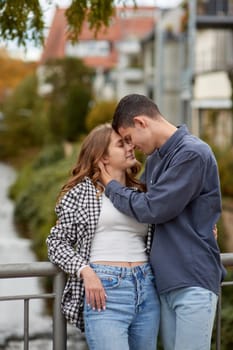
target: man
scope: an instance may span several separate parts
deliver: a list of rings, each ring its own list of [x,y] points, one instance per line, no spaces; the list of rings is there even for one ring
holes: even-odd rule
[[[221,211],[221,197],[218,170],[215,158],[209,146],[198,138],[190,134],[186,126],[175,127],[162,116],[156,104],[143,95],[132,94],[124,97],[119,103],[114,114],[112,126],[125,140],[148,155],[143,178],[147,186],[147,192],[143,193],[123,186],[109,176],[101,163],[100,165],[103,181],[106,186],[105,192],[116,208],[141,222],[155,224],[155,229],[150,258],[161,302],[161,332],[165,350],[210,350],[211,337],[220,285],[225,272],[221,264],[219,248],[213,234],[214,224],[218,221]]]

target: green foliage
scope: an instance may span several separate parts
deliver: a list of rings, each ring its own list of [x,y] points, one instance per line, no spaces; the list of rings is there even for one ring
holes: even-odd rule
[[[70,6],[66,11],[66,15],[68,22],[68,30],[70,34],[71,41],[76,41],[81,31],[83,22],[86,20],[90,23],[90,28],[94,30],[96,35],[98,31],[103,25],[108,27],[110,18],[114,12],[114,5],[115,5],[113,0],[92,0],[88,2],[85,0],[73,0]],[[89,3],[89,8],[87,11],[87,3]]]
[[[79,135],[84,134],[86,131],[85,122],[86,116],[89,110],[89,104],[91,97],[90,91],[91,89],[87,87],[79,85],[75,86],[75,85],[70,88],[68,92],[67,101],[65,109],[66,120],[65,129],[65,136],[68,141],[75,141]]]
[[[117,102],[115,101],[100,101],[102,102],[97,102],[92,108],[87,116],[86,121],[86,127],[88,131],[92,130],[94,127],[100,124],[107,122],[111,122],[115,108],[116,108]]]
[[[51,84],[52,90],[48,100],[48,118],[50,130],[54,140],[59,141],[66,140],[73,141],[85,132],[85,121],[86,115],[89,109],[89,105],[92,98],[92,84],[93,70],[84,65],[82,61],[76,58],[68,57],[68,58],[52,60],[46,64],[46,68],[47,74],[46,83]]]
[[[6,50],[1,47],[0,50],[0,105],[1,105],[9,93],[11,91],[24,79],[29,75],[33,74],[36,69],[36,62],[27,62],[20,59],[17,59],[10,57]]]
[[[15,201],[15,211],[14,215],[16,224],[21,234],[32,239],[32,246],[39,260],[47,260],[47,249],[45,241],[53,224],[55,224],[56,218],[54,210],[59,191],[69,175],[69,170],[74,163],[76,156],[75,151],[71,158],[64,158],[60,149],[54,146],[52,149],[48,148],[43,150],[38,159],[25,167],[20,173],[18,178],[14,185],[11,188],[10,195]]]
[[[0,35],[3,39],[8,40],[17,40],[18,45],[24,45],[25,47],[27,41],[30,40],[34,41],[37,45],[43,43],[43,28],[44,30],[43,13],[41,7],[38,0],[29,0],[31,1],[23,0],[1,0],[0,5]]]
[[[226,286],[222,286],[222,290],[221,313],[221,349],[224,350],[232,350],[233,346],[232,330],[233,324],[233,300],[232,285],[224,285]],[[213,333],[211,350],[215,350],[216,348],[216,324],[215,322]],[[227,275],[224,282],[229,282],[233,280],[233,271],[230,269],[228,269]]]
[[[0,36],[5,40],[17,40],[18,44],[26,46],[27,41],[31,40],[37,45],[43,45],[45,24],[43,18],[42,8],[40,2],[37,0],[1,0],[0,5]],[[115,0],[72,0],[70,6],[67,8],[66,15],[68,26],[68,32],[72,41],[77,41],[83,25],[84,21],[87,21],[94,32],[96,34],[101,27],[107,27],[114,12]],[[56,2],[52,0],[47,0],[47,8],[51,7]],[[118,5],[121,4],[125,5],[127,1],[125,0],[118,0]]]
[[[41,146],[43,143],[46,136],[46,121],[44,103],[37,93],[37,78],[34,74],[27,77],[18,85],[13,94],[8,97],[4,103],[3,108],[3,112],[5,116],[4,122],[5,128],[4,132],[1,133],[1,141],[0,139],[1,149],[0,154],[1,158],[8,156],[20,154],[21,151],[30,147]]]
[[[228,148],[223,150],[219,149],[214,149],[214,151],[217,161],[219,169],[220,178],[221,184],[222,195],[226,197],[233,197],[233,176],[232,178],[233,170],[233,150],[232,148]]]
[[[58,145],[50,145],[50,146],[43,149],[42,149],[40,153],[35,160],[32,165],[32,169],[38,169],[43,168],[57,162],[58,161],[64,158],[64,148],[60,144]]]
[[[47,66],[45,82],[51,85],[52,90],[49,96],[45,98],[38,95],[38,82],[36,74],[29,76],[21,82],[10,96],[6,100],[3,105],[4,121],[4,128],[1,132],[0,143],[0,159],[7,159],[21,156],[26,152],[33,148],[38,148],[42,147],[46,144],[52,144],[62,142],[65,140],[74,141],[86,132],[85,120],[87,115],[92,97],[92,83],[93,71],[82,63],[82,61],[75,58],[67,58],[60,60],[55,60],[48,62]]]

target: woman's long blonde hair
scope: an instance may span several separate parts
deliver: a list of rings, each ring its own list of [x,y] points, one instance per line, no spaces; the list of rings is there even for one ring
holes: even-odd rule
[[[102,193],[104,190],[100,183],[101,179],[98,163],[102,158],[108,154],[108,148],[110,143],[111,135],[113,131],[111,124],[107,123],[96,127],[90,132],[84,140],[77,160],[76,164],[72,170],[70,179],[67,182],[62,188],[58,198],[58,202],[63,196],[63,195],[77,184],[81,182],[85,177],[89,177],[92,181],[95,187]],[[131,187],[135,187],[141,191],[145,191],[145,187],[136,177],[141,168],[141,164],[138,161],[135,165],[126,171],[126,186]]]

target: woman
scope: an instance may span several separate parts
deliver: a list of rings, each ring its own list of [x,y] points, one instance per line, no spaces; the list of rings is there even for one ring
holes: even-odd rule
[[[98,163],[102,161],[110,173],[123,184],[134,188],[138,191],[144,191],[143,186],[135,177],[139,169],[139,165],[134,155],[134,151],[131,145],[126,144],[122,139],[112,128],[110,124],[104,124],[93,129],[84,141],[76,165],[68,182],[63,186],[56,209],[58,220],[47,239],[48,253],[49,259],[70,275],[64,291],[62,302],[62,309],[68,321],[72,323],[85,332],[88,345],[91,350],[139,350],[144,349],[155,350],[159,325],[160,308],[151,268],[148,262],[148,253],[151,241],[151,232],[147,225],[139,223],[116,210],[104,193]]]

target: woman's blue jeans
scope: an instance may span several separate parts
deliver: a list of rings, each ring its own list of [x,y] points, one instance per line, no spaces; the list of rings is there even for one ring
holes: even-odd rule
[[[130,268],[93,264],[90,265],[95,271],[101,280],[107,295],[106,306],[106,310],[98,312],[85,303],[84,312],[86,339],[90,350],[155,350],[157,345],[157,338],[160,320],[160,304],[154,283],[154,277],[150,265],[146,263],[142,265]]]
[[[189,287],[187,288],[182,288],[169,292],[160,295],[161,305],[161,330],[164,348],[164,350],[209,350],[211,347],[211,338],[215,315],[218,296],[209,290],[199,287]]]

